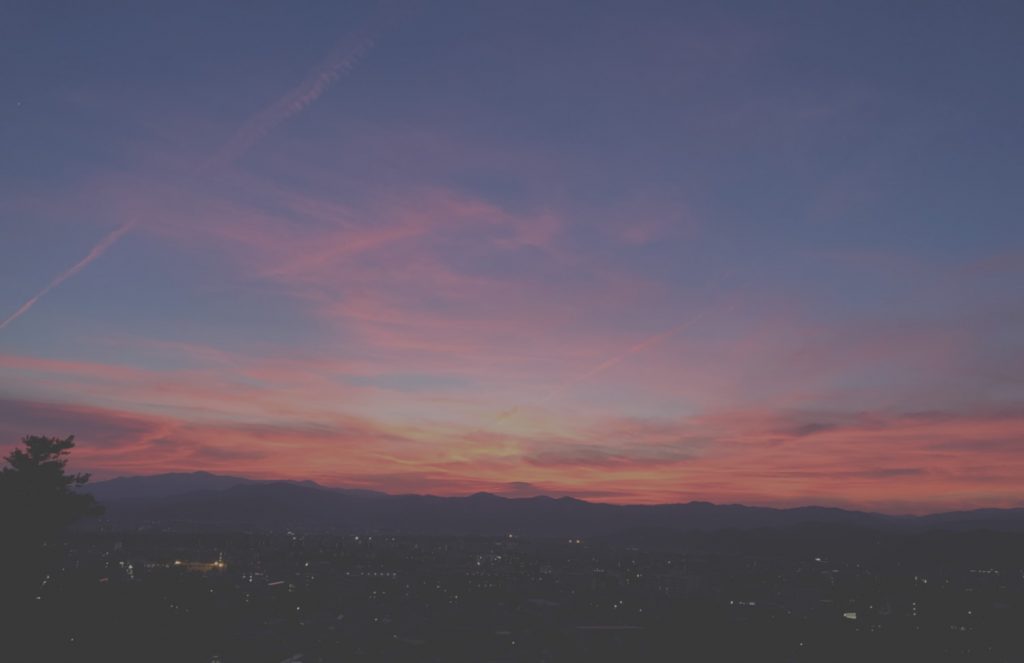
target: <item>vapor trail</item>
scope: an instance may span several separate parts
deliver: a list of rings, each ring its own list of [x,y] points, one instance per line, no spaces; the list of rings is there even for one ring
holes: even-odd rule
[[[339,78],[350,71],[358,61],[374,44],[375,25],[381,20],[390,18],[387,11],[336,45],[322,63],[302,82],[277,101],[256,114],[238,129],[233,136],[218,153],[197,168],[194,174],[198,175],[212,166],[227,164],[249,149],[277,126],[315,102]],[[32,308],[38,300],[99,257],[133,226],[135,222],[129,222],[117,228],[92,249],[85,258],[53,279],[47,286],[28,300],[12,314],[0,323],[1,330]]]
[[[697,315],[674,326],[663,332],[651,336],[631,346],[619,354],[611,357],[579,375],[569,379],[550,391],[548,397],[555,395],[571,386],[604,372],[625,360],[630,356],[658,344],[699,321],[706,314],[702,312]]]
[[[352,70],[356,63],[373,47],[375,40],[371,26],[366,26],[342,41],[332,50],[320,65],[316,68],[299,84],[282,97],[253,116],[241,126],[223,148],[206,163],[202,169],[230,162],[248,150],[277,126],[308,107],[327,91],[333,83]]]
[[[78,273],[105,252],[133,227],[134,222],[129,222],[117,228],[94,246],[90,252],[80,261],[54,278],[50,283],[24,303],[13,313],[0,323],[0,331],[33,307],[40,299],[65,281]]]

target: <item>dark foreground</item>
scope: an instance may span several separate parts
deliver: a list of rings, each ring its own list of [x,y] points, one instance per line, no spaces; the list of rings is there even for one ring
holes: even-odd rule
[[[492,538],[454,538],[273,534],[106,533],[73,535],[36,597],[16,607],[18,616],[6,622],[5,661],[219,661],[223,662],[338,661],[1015,661],[1024,660],[1024,535],[984,532],[901,534],[805,527],[785,530],[677,535],[642,532],[603,540]]]

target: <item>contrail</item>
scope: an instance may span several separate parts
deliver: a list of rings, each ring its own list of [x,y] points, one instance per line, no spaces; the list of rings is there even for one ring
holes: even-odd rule
[[[388,10],[373,18],[363,27],[336,45],[321,64],[302,82],[277,101],[259,112],[242,125],[220,151],[196,169],[195,174],[200,174],[213,166],[227,164],[249,149],[281,123],[305,109],[326,92],[332,84],[354,67],[361,57],[372,48],[377,24],[392,18]],[[95,246],[85,258],[53,279],[47,286],[28,300],[12,314],[0,323],[1,330],[32,308],[38,300],[99,257],[135,225],[131,221],[116,229]]]
[[[680,323],[663,332],[651,336],[631,346],[624,351],[598,364],[581,374],[564,382],[553,389],[547,394],[549,398],[573,385],[604,372],[625,360],[630,356],[660,343],[697,322],[704,317],[705,313],[701,312],[695,316]]]
[[[230,162],[248,150],[277,126],[308,107],[327,91],[331,85],[344,75],[350,72],[358,61],[373,47],[375,40],[371,27],[367,26],[343,40],[333,49],[319,66],[311,72],[307,78],[277,101],[260,111],[241,126],[223,148],[200,169]]]
[[[384,32],[407,14],[408,7],[403,8],[400,3],[381,0],[373,14],[366,18],[362,25],[338,42],[319,65],[304,80],[275,102],[256,113],[238,129],[227,143],[198,169],[200,173],[212,167],[226,165],[243,154],[279,125],[305,109],[316,101],[339,79],[350,72],[355,66],[374,46],[378,35]]]
[[[65,281],[78,273],[93,261],[99,257],[133,227],[134,222],[129,222],[117,228],[92,248],[90,252],[80,261],[54,278],[49,284],[25,302],[13,313],[0,323],[0,331],[33,307],[41,298]]]

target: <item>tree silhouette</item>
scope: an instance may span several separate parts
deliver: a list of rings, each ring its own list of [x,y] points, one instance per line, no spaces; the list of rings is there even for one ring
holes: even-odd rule
[[[3,459],[7,463],[0,473],[0,576],[5,578],[8,591],[12,600],[31,588],[58,554],[53,545],[58,534],[65,528],[84,516],[101,514],[103,510],[91,495],[75,491],[89,480],[89,474],[66,474],[65,468],[70,451],[75,446],[73,435],[64,439],[39,436],[27,436],[22,439],[23,448],[17,448]]]
[[[18,448],[4,458],[7,465],[0,473],[0,500],[5,530],[25,537],[46,539],[84,516],[102,514],[102,508],[91,495],[73,490],[88,482],[89,474],[65,474],[68,454],[75,445],[73,435],[63,439],[38,436],[27,436],[22,439],[23,448]]]

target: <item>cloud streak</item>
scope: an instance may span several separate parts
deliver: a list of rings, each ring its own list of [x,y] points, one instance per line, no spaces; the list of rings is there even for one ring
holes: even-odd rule
[[[282,97],[253,116],[238,129],[232,137],[214,157],[205,163],[201,171],[233,161],[250,149],[276,127],[307,108],[323,95],[337,80],[351,71],[358,62],[375,44],[374,21],[370,22],[348,36],[335,46],[321,64],[316,68],[299,84]]]
[[[371,20],[364,26],[350,35],[335,46],[321,64],[303,81],[274,103],[259,112],[239,128],[228,142],[218,153],[199,168],[200,173],[214,166],[229,163],[250,149],[276,127],[312,104],[326,92],[339,78],[348,73],[374,44],[375,21]],[[104,238],[80,261],[54,278],[47,286],[30,298],[0,323],[0,331],[29,311],[42,297],[97,259],[135,225],[133,221],[120,226]]]
[[[398,426],[378,418],[310,411],[272,420],[243,415],[201,421],[169,411],[157,412],[64,402],[0,397],[0,439],[14,440],[27,432],[78,436],[82,444],[74,456],[81,469],[104,475],[196,470],[227,471],[263,478],[309,478],[331,485],[355,486],[395,492],[431,492],[450,495],[485,490],[507,494],[538,494],[606,497],[621,503],[675,502],[695,499],[777,505],[807,504],[844,505],[894,512],[926,512],[980,505],[1019,506],[1021,498],[1018,480],[1023,462],[1014,443],[1024,429],[1024,414],[1018,410],[920,413],[878,412],[851,413],[738,411],[664,421],[597,419],[562,436],[487,434],[448,436],[443,447],[436,442],[445,432],[436,426]],[[830,421],[832,426],[804,436],[804,423]]]
[[[10,324],[30,310],[41,298],[70,278],[76,275],[91,263],[102,255],[125,234],[133,228],[135,222],[127,222],[110,233],[94,246],[86,256],[78,262],[52,279],[49,284],[26,301],[15,311],[0,323],[0,331]]]
[[[631,346],[624,351],[604,361],[585,372],[568,381],[557,389],[555,393],[607,371],[628,358],[632,355],[639,353],[660,343],[698,322],[705,316],[702,311],[695,316],[680,323],[663,332],[651,336]]]

